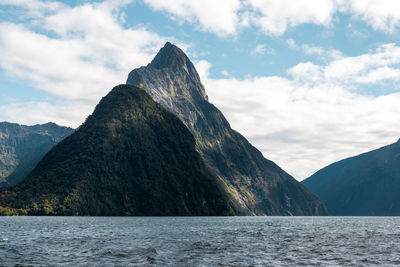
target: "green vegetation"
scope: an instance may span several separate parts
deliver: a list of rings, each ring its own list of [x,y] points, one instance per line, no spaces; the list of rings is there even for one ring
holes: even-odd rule
[[[128,85],[121,85],[116,87],[99,103],[94,112],[78,130],[50,150],[33,171],[27,179],[13,187],[2,189],[0,193],[0,214],[5,215],[169,215],[234,215],[234,210],[217,178],[208,172],[195,148],[194,138],[180,120],[154,101],[144,90]]]
[[[53,123],[49,123],[41,125],[27,126],[12,123],[2,122],[0,125],[0,187],[4,187],[12,185],[24,180],[48,151],[57,143],[73,132],[73,129],[59,126]]]

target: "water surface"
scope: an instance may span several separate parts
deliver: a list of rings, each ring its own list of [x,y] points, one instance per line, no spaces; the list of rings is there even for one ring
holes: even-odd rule
[[[311,266],[329,265],[354,266],[400,265],[400,218],[388,217],[0,217],[0,266],[14,266],[19,264],[25,266],[139,266],[147,265],[162,266]]]

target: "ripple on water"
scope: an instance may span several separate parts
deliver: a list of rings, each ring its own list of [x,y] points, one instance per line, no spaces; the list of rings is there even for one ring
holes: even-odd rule
[[[157,266],[263,266],[267,265],[282,266],[318,266],[322,265],[359,266],[393,265],[400,264],[400,247],[398,241],[400,234],[400,219],[396,218],[306,217],[141,217],[118,218],[108,217],[0,217],[0,266],[30,265],[39,266],[48,263],[55,265],[137,266],[153,264]]]

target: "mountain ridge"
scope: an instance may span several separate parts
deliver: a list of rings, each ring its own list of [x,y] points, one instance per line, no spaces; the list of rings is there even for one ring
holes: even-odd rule
[[[48,151],[56,144],[74,131],[72,128],[61,126],[51,122],[44,124],[38,124],[30,126],[7,122],[0,122],[0,187],[6,187],[17,183],[23,180],[36,165],[45,154]]]
[[[183,51],[170,43],[166,43],[148,66],[135,69],[129,73],[127,83],[144,89],[159,103],[178,117],[188,128],[194,136],[196,141],[196,148],[209,168],[214,172],[225,185],[230,195],[242,209],[246,210],[247,214],[260,215],[327,215],[326,207],[318,197],[271,161],[264,158],[262,154],[241,135],[230,127],[229,123],[224,116],[213,104],[209,103],[204,87],[201,83],[199,76],[193,65]],[[173,63],[167,64],[170,60]]]
[[[121,85],[116,87],[100,101],[95,110],[75,132],[50,150],[26,179],[15,186],[0,190],[0,215],[86,215],[98,216],[147,215],[159,216],[164,215],[178,216],[199,215],[234,215],[235,211],[218,179],[208,172],[200,156],[195,150],[194,138],[180,120],[153,100],[144,90],[130,85]]]
[[[400,215],[400,197],[397,196],[400,189],[400,141],[359,155],[347,158],[331,164],[323,168],[302,182],[303,184],[316,193],[323,199],[332,215],[363,216],[396,216]]]

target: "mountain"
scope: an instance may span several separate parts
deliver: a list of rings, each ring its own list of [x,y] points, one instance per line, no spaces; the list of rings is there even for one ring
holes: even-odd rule
[[[15,184],[23,180],[29,174],[44,155],[57,143],[73,132],[73,129],[59,126],[53,123],[49,123],[41,125],[28,126],[4,122],[0,122],[0,187],[4,187]]]
[[[400,216],[400,140],[398,142],[354,157],[348,158],[332,164],[320,170],[310,177],[303,181],[303,184],[320,196],[327,206],[329,211],[332,215],[371,216]]]
[[[244,214],[269,215],[327,215],[326,207],[318,197],[271,161],[267,159],[241,135],[232,129],[223,115],[215,106],[208,102],[208,98],[195,68],[183,51],[170,43],[166,43],[149,65],[131,71],[127,80],[127,84],[135,85],[145,90],[159,103],[178,117],[188,128],[194,136],[196,141],[196,149],[200,153],[206,164],[220,179],[231,197]]]
[[[119,85],[100,101],[92,115],[71,135],[50,150],[26,179],[15,186],[0,190],[0,214],[59,215],[234,215],[233,207],[218,179],[208,171],[195,148],[194,138],[181,121],[153,100],[144,90],[128,85]]]

